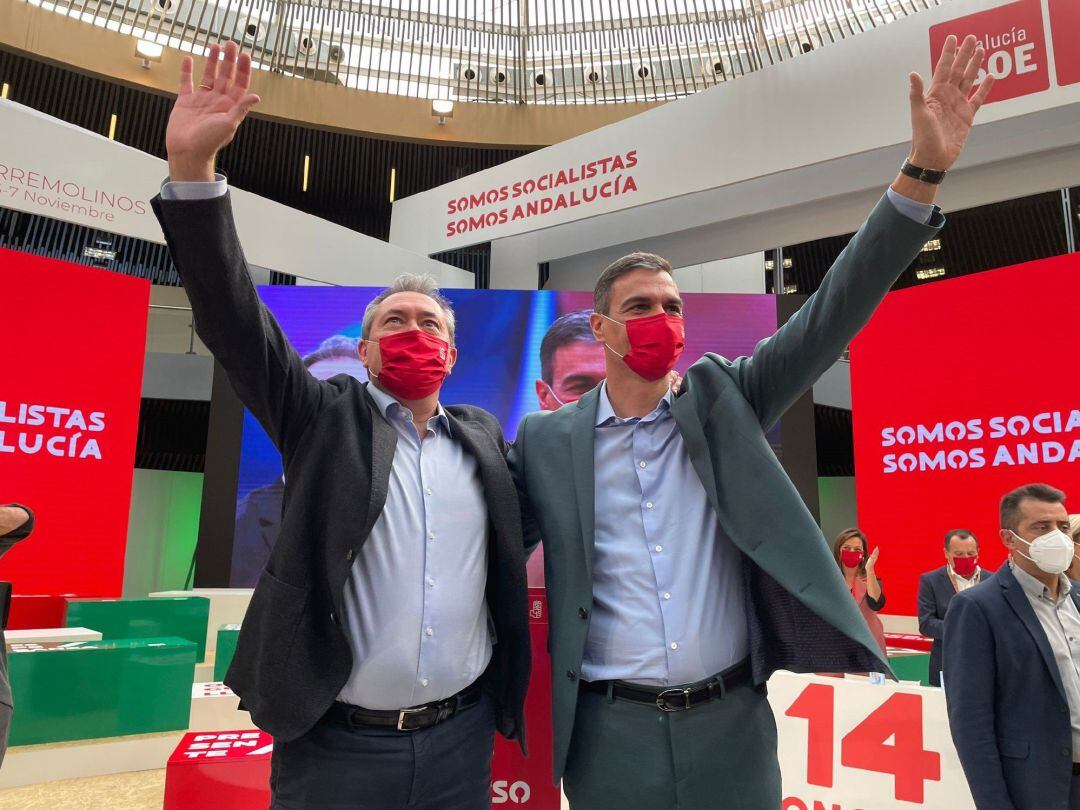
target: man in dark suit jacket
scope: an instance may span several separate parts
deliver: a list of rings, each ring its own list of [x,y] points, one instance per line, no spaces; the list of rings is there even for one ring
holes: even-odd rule
[[[605,383],[558,411],[531,414],[521,422],[509,459],[523,496],[530,543],[543,537],[552,667],[554,766],[574,810],[705,810],[736,805],[745,810],[776,810],[782,801],[774,719],[763,688],[773,671],[856,672],[889,671],[815,521],[772,451],[765,432],[840,356],[897,279],[945,220],[932,204],[938,177],[907,165],[802,309],[748,357],[729,360],[710,353],[691,366],[676,397],[666,382],[684,344],[683,303],[667,262],[654,254],[633,253],[607,267],[594,289],[593,334],[607,352]],[[928,94],[912,74],[913,164],[940,170],[953,165],[991,81],[972,91],[983,55],[970,36],[959,51],[955,37],[948,40]]]
[[[248,94],[251,60],[230,41],[219,64],[220,48],[213,46],[199,89],[193,87],[191,57],[183,61],[180,93],[167,129],[170,177],[152,203],[192,306],[197,332],[229,375],[233,387],[282,453],[287,495],[278,539],[253,595],[226,680],[257,725],[276,738],[271,776],[274,809],[350,806],[391,810],[479,810],[490,805],[490,764],[494,732],[520,739],[530,660],[523,541],[516,493],[503,456],[504,441],[496,418],[479,408],[439,404],[439,389],[456,359],[453,312],[430,278],[404,275],[366,309],[359,355],[373,381],[366,385],[345,374],[321,382],[310,374],[255,291],[235,229],[224,179],[214,174],[214,160],[258,97]]]
[[[7,583],[0,583],[0,613],[2,617],[0,624],[0,765],[2,765],[6,752],[13,707],[12,695],[8,676],[6,651],[4,635],[10,591]],[[6,553],[18,542],[28,537],[34,529],[34,515],[27,507],[16,504],[0,505],[0,556]]]
[[[1075,810],[1080,807],[1080,595],[1064,574],[1075,555],[1063,493],[1040,483],[1015,489],[1001,500],[1001,536],[1010,553],[1009,561],[989,581],[955,595],[946,616],[944,643],[945,689],[952,736],[978,810]]]
[[[930,683],[935,686],[941,686],[942,656],[945,614],[953,596],[958,592],[981,583],[985,573],[978,565],[978,540],[969,530],[961,529],[948,531],[945,538],[945,549],[946,565],[920,575],[917,601],[920,632],[925,636],[933,639],[930,657],[929,674]]]

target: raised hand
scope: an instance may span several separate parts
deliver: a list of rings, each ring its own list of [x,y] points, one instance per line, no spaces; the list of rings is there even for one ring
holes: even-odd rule
[[[217,153],[232,141],[237,129],[248,113],[260,100],[258,96],[248,92],[251,78],[251,59],[249,54],[238,54],[238,46],[232,41],[224,47],[224,58],[219,60],[223,49],[218,45],[213,45],[198,88],[193,86],[193,59],[188,55],[181,64],[179,95],[170,115],[166,133],[166,144],[171,181],[209,181],[214,179],[214,164]]]
[[[983,46],[970,34],[958,48],[956,36],[949,35],[946,41],[928,90],[924,91],[923,78],[917,73],[909,74],[912,129],[913,133],[911,162],[920,168],[942,171],[950,169],[963,149],[977,112],[994,86],[994,77],[987,74],[979,86],[975,86],[985,56]]]
[[[875,548],[866,560],[865,566],[865,570],[872,572],[874,571],[879,554],[879,548]]]

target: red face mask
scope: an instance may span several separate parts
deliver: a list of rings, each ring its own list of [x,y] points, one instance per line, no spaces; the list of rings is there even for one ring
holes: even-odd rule
[[[367,341],[378,345],[381,359],[381,368],[378,375],[371,374],[392,394],[402,400],[412,401],[424,399],[437,391],[448,373],[449,344],[445,340],[429,333],[416,329],[389,335],[377,341]]]
[[[861,562],[863,558],[863,552],[860,550],[841,550],[841,561],[845,567],[856,568]]]
[[[976,572],[978,561],[978,557],[955,557],[952,561],[952,566],[955,573],[964,578],[970,578]]]
[[[630,349],[624,356],[607,346],[613,353],[622,358],[627,366],[639,376],[650,381],[658,380],[666,375],[673,369],[685,346],[684,319],[664,312],[657,315],[630,319],[623,325],[626,330]],[[616,323],[621,323],[605,316]]]

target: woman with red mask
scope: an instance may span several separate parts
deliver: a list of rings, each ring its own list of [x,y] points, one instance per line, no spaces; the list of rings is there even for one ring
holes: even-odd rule
[[[883,625],[877,614],[885,605],[885,597],[881,582],[876,575],[875,568],[879,552],[878,548],[869,554],[866,536],[859,529],[851,528],[845,530],[838,535],[833,546],[834,556],[852,595],[859,607],[872,634],[879,644],[884,656],[886,649]]]

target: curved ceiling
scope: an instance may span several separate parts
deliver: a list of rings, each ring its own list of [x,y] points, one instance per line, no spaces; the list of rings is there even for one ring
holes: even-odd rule
[[[258,68],[364,90],[421,98],[532,104],[580,104],[656,101],[680,97],[824,46],[945,1],[941,0],[496,0],[303,0],[53,0],[24,0],[35,6],[173,48],[204,54],[210,44],[231,38],[252,54]]]

